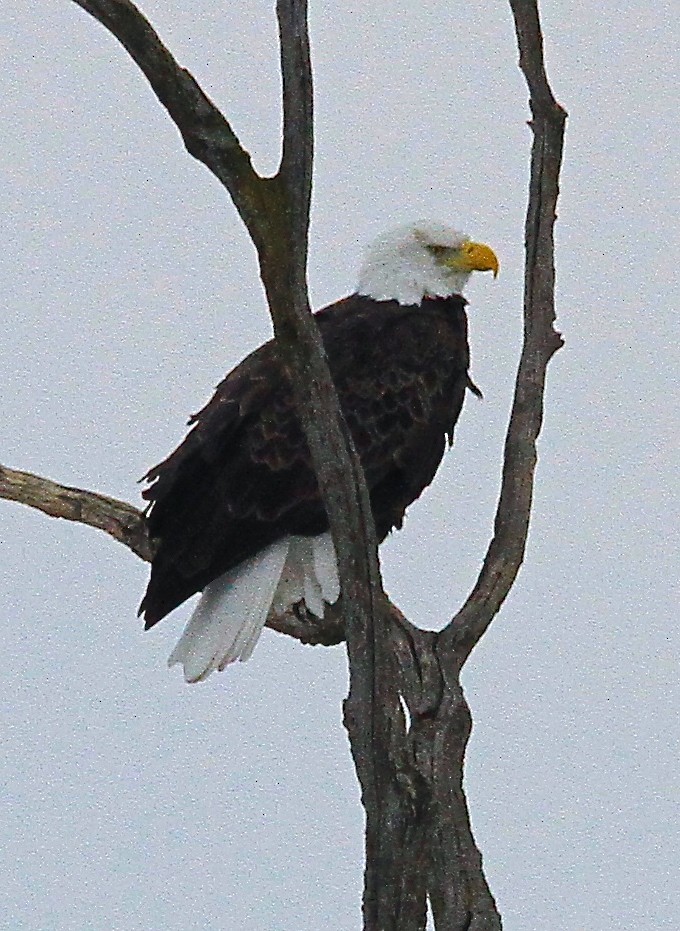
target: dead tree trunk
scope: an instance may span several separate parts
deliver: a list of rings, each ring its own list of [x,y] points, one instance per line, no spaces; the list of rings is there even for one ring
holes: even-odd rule
[[[327,509],[338,556],[342,593],[340,604],[322,624],[299,617],[270,618],[270,626],[306,642],[334,643],[347,639],[351,689],[345,703],[345,719],[366,812],[366,864],[363,906],[365,931],[421,931],[425,928],[428,898],[439,931],[489,931],[502,927],[472,833],[463,786],[463,766],[472,720],[459,680],[463,665],[503,603],[519,571],[527,539],[547,364],[562,342],[554,327],[553,233],[566,113],[553,98],[545,73],[536,0],[511,0],[522,67],[529,87],[534,138],[526,229],[524,340],[506,443],[502,486],[493,536],[475,587],[459,612],[440,634],[418,630],[384,597],[377,561],[375,535],[363,473],[344,422],[309,308],[306,269],[313,146],[312,123],[312,82],[305,0],[278,0],[284,123],[282,160],[274,178],[259,177],[231,127],[188,72],[178,66],[149,23],[130,0],[74,0],[124,44],[176,124],[191,155],[202,161],[227,188],[256,246],[280,350],[290,372],[295,372],[296,400]],[[147,560],[152,553],[142,513],[124,503],[0,466],[0,497],[25,503],[47,513],[101,528]]]

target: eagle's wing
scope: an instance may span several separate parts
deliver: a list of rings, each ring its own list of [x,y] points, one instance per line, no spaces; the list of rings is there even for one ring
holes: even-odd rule
[[[210,402],[190,422],[194,427],[177,450],[145,476],[152,484],[143,494],[150,502],[149,531],[159,542],[148,590],[141,606],[148,627],[209,582],[285,534],[317,534],[328,526],[304,435],[296,414],[290,383],[278,359],[274,342],[269,342],[254,352],[222,381]],[[344,412],[364,468],[380,540],[402,520],[405,509],[431,481],[443,454],[446,433],[451,434],[463,402],[467,378],[467,342],[464,329],[452,327],[447,319],[428,320],[421,310],[409,312],[395,304],[365,305],[361,298],[349,298],[317,314],[331,370]]]

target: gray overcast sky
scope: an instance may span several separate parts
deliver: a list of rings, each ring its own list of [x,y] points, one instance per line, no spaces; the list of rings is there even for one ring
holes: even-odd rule
[[[511,597],[469,664],[464,681],[475,719],[466,783],[477,839],[508,931],[654,931],[680,928],[677,568],[677,302],[677,15],[665,0],[626,11],[618,1],[545,0],[542,8],[552,86],[570,112],[558,229],[558,324],[567,342],[550,368],[535,508],[526,563]],[[347,674],[343,649],[310,649],[267,631],[252,661],[191,688],[164,665],[187,611],[145,635],[134,615],[148,576],[145,565],[103,535],[0,501],[1,732],[0,927],[20,931],[74,931],[359,929],[363,817],[340,715]],[[177,132],[131,61],[111,37],[71,2],[20,1],[0,7],[2,371],[0,462],[138,502],[136,479],[182,438],[186,416],[204,403],[218,379],[270,332],[252,249],[220,185],[184,152]],[[388,225],[425,217],[449,221],[495,247],[503,267],[497,284],[482,275],[469,287],[473,373],[486,398],[466,405],[456,442],[435,482],[382,552],[387,589],[414,622],[440,627],[457,608],[474,580],[491,531],[508,410],[521,333],[522,254],[530,133],[509,8],[481,2],[312,2],[318,137],[310,280],[316,307],[351,291],[363,244]],[[223,109],[262,170],[276,166],[279,128],[277,56],[272,2],[212,3],[148,0],[143,8],[175,54]]]

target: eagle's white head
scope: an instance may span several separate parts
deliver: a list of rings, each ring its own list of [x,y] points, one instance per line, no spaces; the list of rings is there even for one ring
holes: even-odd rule
[[[499,270],[499,261],[490,246],[471,241],[468,236],[442,224],[427,221],[397,228],[384,234],[369,247],[359,275],[357,293],[380,301],[395,300],[403,305],[420,304],[425,297],[444,297],[461,293],[472,271],[492,271],[495,278]]]

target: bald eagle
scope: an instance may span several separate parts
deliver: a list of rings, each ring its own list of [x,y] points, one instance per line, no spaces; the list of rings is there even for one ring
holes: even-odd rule
[[[188,422],[193,427],[178,449],[147,473],[148,529],[157,544],[149,584],[140,608],[147,630],[196,592],[203,593],[168,663],[182,663],[186,680],[193,683],[234,661],[250,657],[270,611],[283,612],[298,603],[319,618],[340,594],[335,554],[306,441],[295,410],[291,387],[272,339],[251,354],[226,376],[207,405]],[[498,271],[498,260],[491,249],[444,225],[419,223],[387,233],[371,246],[361,269],[356,292],[315,314],[340,402],[364,469],[379,542],[402,523],[405,510],[431,482],[449,444],[468,389],[476,390],[470,378],[464,286],[472,271]]]

